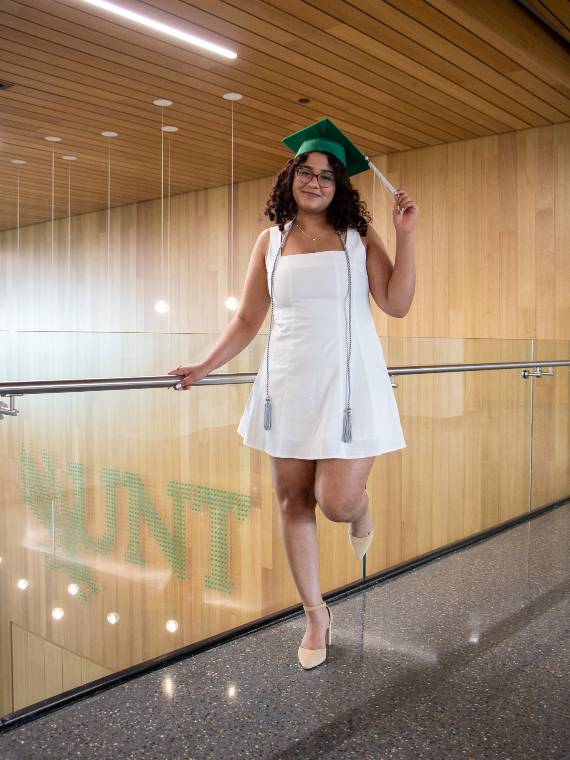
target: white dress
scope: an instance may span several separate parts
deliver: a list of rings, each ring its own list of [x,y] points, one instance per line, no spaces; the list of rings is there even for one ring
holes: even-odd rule
[[[273,456],[314,460],[325,458],[360,458],[378,455],[406,447],[397,404],[371,311],[365,248],[357,229],[349,229],[346,244],[350,260],[352,301],[351,314],[350,396],[352,439],[349,443],[342,440],[343,416],[347,398],[348,302],[348,272],[345,251],[341,250],[279,255],[273,278],[273,320],[269,350],[269,394],[271,398],[271,429],[264,429],[264,408],[267,389],[266,385],[267,347],[237,430],[245,445],[262,450]],[[270,293],[272,268],[280,245],[281,235],[278,226],[270,227],[270,243],[266,261],[268,289]]]

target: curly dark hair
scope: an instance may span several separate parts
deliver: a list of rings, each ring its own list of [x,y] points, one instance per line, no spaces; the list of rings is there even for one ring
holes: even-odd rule
[[[335,156],[327,152],[328,160],[335,175],[336,189],[333,199],[327,208],[327,220],[338,231],[344,231],[349,227],[355,227],[363,237],[367,234],[367,227],[372,218],[358,192],[351,183],[345,167]],[[297,205],[293,197],[292,188],[296,168],[306,162],[309,153],[303,153],[291,159],[279,173],[275,183],[270,193],[264,213],[272,221],[276,222],[280,230],[284,231],[284,224],[294,218],[297,212]]]

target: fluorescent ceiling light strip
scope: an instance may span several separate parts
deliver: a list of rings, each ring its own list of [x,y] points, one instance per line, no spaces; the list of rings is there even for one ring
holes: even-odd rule
[[[202,39],[194,35],[179,30],[171,26],[152,19],[148,17],[129,10],[106,0],[82,0],[94,6],[118,15],[147,27],[164,33],[186,42],[200,47],[228,58],[234,59],[237,58],[237,53],[228,49]]]

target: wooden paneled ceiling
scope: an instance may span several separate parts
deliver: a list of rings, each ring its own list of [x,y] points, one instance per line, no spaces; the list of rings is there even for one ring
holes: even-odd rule
[[[236,60],[223,59],[89,5],[82,0],[0,0],[1,80],[12,85],[0,91],[0,230],[16,227],[18,174],[21,227],[52,218],[52,160],[54,175],[54,218],[68,215],[68,190],[71,186],[71,215],[108,207],[108,151],[111,142],[111,206],[160,197],[162,177],[167,177],[170,152],[170,194],[225,184],[231,181],[231,104],[222,94],[237,91],[244,97],[234,104],[234,180],[241,181],[274,174],[290,156],[280,138],[328,115],[370,156],[568,121],[570,117],[569,3],[564,0],[168,0],[113,0],[118,4],[237,51]],[[163,111],[152,103],[155,98],[169,98],[174,104]],[[178,132],[169,135],[161,131],[161,123],[178,126]],[[102,130],[117,131],[116,139],[102,137]],[[63,138],[58,144],[44,140],[53,135]],[[70,153],[78,158],[72,163],[61,158]],[[13,159],[26,160],[26,165],[12,164]]]

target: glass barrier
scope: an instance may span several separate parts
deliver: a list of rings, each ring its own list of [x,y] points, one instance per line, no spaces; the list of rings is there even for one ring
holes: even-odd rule
[[[245,446],[236,430],[252,385],[247,384],[195,387],[182,393],[165,389],[43,394],[16,397],[19,414],[1,421],[0,452],[3,479],[0,539],[2,605],[0,614],[2,715],[93,679],[180,648],[299,602],[281,543],[268,455]],[[0,372],[3,380],[43,379],[166,374],[179,365],[200,360],[218,337],[205,335],[3,333]],[[323,560],[324,589],[341,586],[361,578],[363,564],[350,558],[347,537],[322,538],[330,553]],[[217,371],[257,372],[265,349],[266,337],[260,334],[241,355]]]
[[[381,529],[381,540],[374,540],[367,555],[366,572],[373,574],[480,532],[528,511],[531,419],[531,380],[523,379],[521,369],[408,375],[396,377],[396,394],[407,445],[403,452],[377,458],[371,474],[369,490],[375,525]],[[531,360],[532,341],[520,340],[397,338],[382,338],[388,367],[475,363],[523,362]]]
[[[530,508],[534,510],[545,504],[554,502],[566,497],[570,491],[570,420],[569,416],[570,400],[570,367],[545,367],[534,381],[532,449],[531,495]],[[570,341],[541,340],[536,342],[535,360],[539,361],[554,357],[566,358],[570,357]]]
[[[252,386],[245,384],[196,387],[182,393],[160,389],[42,394],[17,397],[18,415],[0,421],[0,459],[3,485],[0,506],[0,716],[94,680],[300,603],[282,545],[269,455],[245,446],[236,429]],[[376,459],[367,488],[377,533],[364,567],[369,575],[478,532],[568,494],[568,367],[559,367],[553,376],[523,378],[521,369],[400,376],[393,382],[408,447]],[[198,362],[218,339],[217,334],[0,333],[0,377],[2,381],[163,375],[180,364]],[[388,366],[532,360],[532,341],[381,338]],[[317,509],[323,594],[353,584],[363,577],[363,565],[352,555],[345,524],[329,522]],[[214,372],[257,372],[263,358],[267,335],[260,334],[241,355]],[[535,352],[547,359],[568,358],[568,343],[541,347]]]

